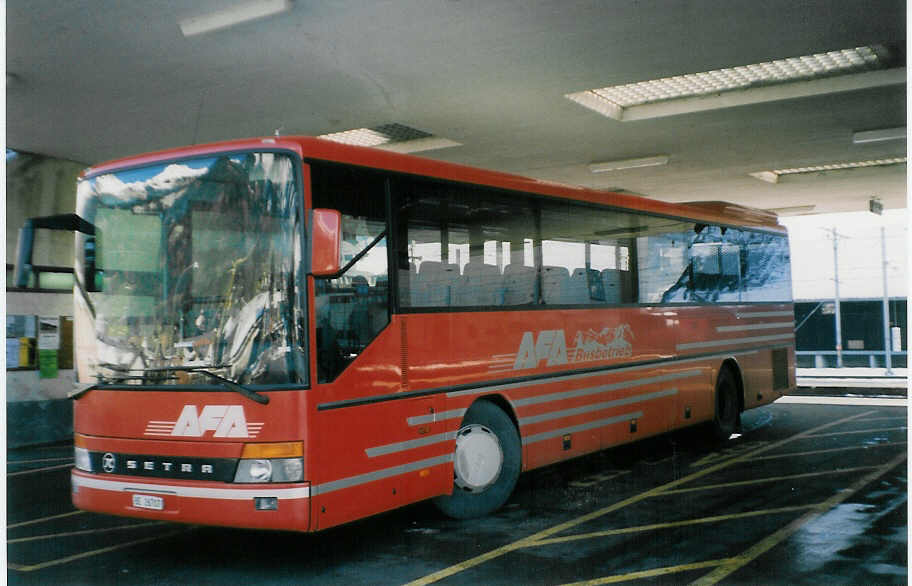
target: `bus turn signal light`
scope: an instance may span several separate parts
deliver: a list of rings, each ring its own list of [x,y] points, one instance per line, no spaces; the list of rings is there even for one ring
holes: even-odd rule
[[[242,459],[262,459],[285,458],[298,458],[303,457],[303,442],[284,442],[282,443],[273,443],[245,444],[241,456]]]

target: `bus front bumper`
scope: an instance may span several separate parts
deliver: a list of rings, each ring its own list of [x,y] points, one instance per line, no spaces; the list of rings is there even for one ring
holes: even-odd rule
[[[264,529],[307,531],[310,527],[310,483],[280,484],[235,484],[180,481],[162,478],[139,478],[127,476],[108,475],[102,476],[73,469],[71,473],[72,501],[76,508],[99,513],[186,523]]]

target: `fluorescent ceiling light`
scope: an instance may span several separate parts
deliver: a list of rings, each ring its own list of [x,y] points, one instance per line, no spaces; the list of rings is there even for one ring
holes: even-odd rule
[[[361,128],[321,135],[317,137],[345,144],[360,146],[373,147],[394,152],[407,153],[461,146],[461,143],[435,136],[429,133],[397,123],[392,123],[370,128]]]
[[[854,132],[852,140],[854,144],[862,144],[866,143],[906,139],[907,135],[907,130],[905,126],[900,127]]]
[[[609,172],[611,171],[645,167],[666,165],[669,161],[669,155],[658,155],[656,156],[595,163],[588,165],[590,172],[595,173]]]
[[[649,118],[777,100],[795,98],[905,82],[905,64],[900,52],[883,45],[877,45],[785,59],[711,71],[588,90],[564,95],[569,99],[609,117],[624,121]]]
[[[815,173],[830,171],[846,170],[882,166],[891,166],[907,163],[907,157],[897,157],[895,158],[881,159],[853,162],[844,162],[812,166],[781,169],[769,171],[761,171],[748,174],[757,179],[771,183],[778,183],[781,176],[788,175]]]
[[[291,0],[256,0],[241,3],[221,11],[199,16],[184,19],[179,22],[180,29],[185,37],[193,36],[223,29],[264,18],[289,11],[292,7]]]

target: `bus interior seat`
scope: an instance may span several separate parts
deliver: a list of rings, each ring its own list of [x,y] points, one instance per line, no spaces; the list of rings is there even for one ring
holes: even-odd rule
[[[503,273],[504,283],[504,305],[518,305],[531,304],[535,303],[535,289],[536,273],[535,268],[522,265],[522,264],[515,263],[506,266]]]
[[[570,286],[570,276],[569,271],[566,267],[558,266],[544,266],[542,269],[542,297],[545,304],[554,305],[565,303],[564,299]]]
[[[601,273],[602,282],[604,289],[605,302],[609,303],[622,303],[621,271],[614,269],[604,269]]]
[[[460,274],[458,265],[452,264],[445,264],[438,261],[426,261],[421,263],[418,270],[418,293],[416,306],[449,306],[451,302],[451,292],[454,282],[459,278]]]
[[[590,280],[586,268],[575,268],[571,275],[566,293],[562,300],[562,303],[571,304],[586,304],[594,302],[598,300],[599,295],[593,295],[594,291],[590,288]],[[599,273],[595,272],[596,276]]]
[[[453,304],[460,306],[498,306],[503,304],[503,277],[496,266],[478,262],[470,262],[463,268],[463,275],[455,282]]]

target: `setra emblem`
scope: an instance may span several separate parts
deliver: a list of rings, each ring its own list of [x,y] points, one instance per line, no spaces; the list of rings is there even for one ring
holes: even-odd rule
[[[115,469],[116,465],[116,459],[113,453],[108,452],[103,455],[102,462],[102,467],[105,472],[109,473],[113,473]]]

